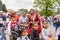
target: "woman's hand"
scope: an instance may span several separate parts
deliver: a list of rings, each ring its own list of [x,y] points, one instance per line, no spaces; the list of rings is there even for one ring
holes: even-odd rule
[[[53,38],[49,38],[49,40],[56,40],[58,39],[51,37]]]
[[[33,21],[29,22],[29,24],[34,22],[31,22]]]
[[[29,26],[29,24],[27,23],[25,23],[25,26]]]
[[[28,35],[27,31],[26,34],[27,35]]]
[[[48,38],[52,38],[52,34],[47,35],[50,37]]]

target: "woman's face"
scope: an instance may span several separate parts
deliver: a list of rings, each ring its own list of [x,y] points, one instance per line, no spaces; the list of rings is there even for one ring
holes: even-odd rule
[[[23,13],[22,16],[25,17],[26,15],[27,14]]]
[[[30,13],[33,14],[34,12],[34,10],[30,10]]]
[[[31,15],[29,14],[27,14],[27,16],[29,19]]]
[[[43,24],[44,28],[47,28],[48,26],[48,22],[44,22]]]
[[[38,10],[35,10],[34,12],[35,14],[38,13]]]

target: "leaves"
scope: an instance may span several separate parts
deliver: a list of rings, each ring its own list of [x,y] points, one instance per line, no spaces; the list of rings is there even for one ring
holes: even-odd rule
[[[2,5],[2,10],[5,12],[7,12],[5,4]]]
[[[40,7],[38,8],[42,11],[39,12],[46,16],[54,15],[53,14],[53,9],[56,7],[53,6],[54,4],[57,0],[35,0],[34,2],[35,6],[36,7]],[[59,1],[60,1],[60,0],[58,0]]]
[[[49,9],[47,14],[45,9],[43,9],[43,10],[39,12],[41,14],[45,16],[50,16],[54,14],[51,10],[50,11]]]
[[[5,11],[3,12],[7,12],[7,10],[5,4],[3,4],[1,0],[0,1],[0,10]]]
[[[28,10],[26,9],[18,9],[18,12],[22,12],[23,11],[27,13],[28,13]]]

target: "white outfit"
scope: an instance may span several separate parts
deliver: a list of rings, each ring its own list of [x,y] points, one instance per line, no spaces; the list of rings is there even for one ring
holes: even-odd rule
[[[23,36],[19,39],[22,40],[31,40],[27,37],[29,36]]]
[[[19,23],[18,21],[19,25],[21,23],[27,23],[29,21],[28,18],[29,17],[22,17],[22,15],[19,19]]]
[[[27,37],[29,36],[22,36],[20,39],[20,37],[16,39],[19,40],[31,40]]]
[[[49,40],[49,37],[48,36],[50,32],[50,29],[44,29],[43,27],[42,32],[42,38],[45,40]]]
[[[20,40],[20,37],[18,37],[17,40]]]
[[[11,26],[11,22],[12,22],[11,20],[8,24],[8,26],[7,30],[9,35],[11,35],[11,28],[10,30]]]

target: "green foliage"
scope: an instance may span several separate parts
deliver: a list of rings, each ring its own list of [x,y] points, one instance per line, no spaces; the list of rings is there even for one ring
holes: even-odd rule
[[[24,12],[28,13],[28,10],[26,9],[24,9]]]
[[[53,4],[57,1],[55,0],[35,0],[34,2],[35,6],[33,7],[38,7],[41,11],[39,12],[45,16],[49,16],[53,15],[53,11],[54,7]]]
[[[0,10],[5,11],[3,12],[7,12],[7,10],[5,4],[3,4],[1,0],[0,1]]]
[[[5,4],[2,5],[2,10],[5,12],[7,12]]]
[[[2,10],[2,1],[0,0],[0,10]]]
[[[27,13],[28,13],[28,10],[26,9],[18,9],[18,12],[22,12],[23,11]]]
[[[51,10],[50,11],[49,9],[47,14],[45,9],[41,10],[43,11],[39,11],[39,13],[45,16],[50,16],[54,14]]]
[[[60,6],[60,0],[57,0],[57,1],[59,4]]]

